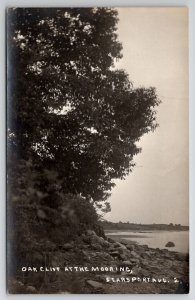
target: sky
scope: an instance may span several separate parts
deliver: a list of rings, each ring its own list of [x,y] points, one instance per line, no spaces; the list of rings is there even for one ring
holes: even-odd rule
[[[152,86],[156,87],[158,96],[162,102],[158,108],[157,119],[159,126],[154,133],[150,133],[142,137],[139,144],[143,151],[134,158],[137,165],[125,181],[115,180],[116,185],[109,200],[111,204],[111,212],[105,215],[105,219],[115,222],[120,221],[127,221],[137,223],[169,223],[189,225],[188,206],[188,12],[186,8],[119,8],[118,37],[123,46],[123,59],[118,62],[116,67],[124,69],[128,72],[129,76],[135,87],[148,87]]]

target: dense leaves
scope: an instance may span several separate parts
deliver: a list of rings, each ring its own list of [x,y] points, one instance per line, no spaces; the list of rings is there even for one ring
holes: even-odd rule
[[[63,243],[75,239],[89,228],[94,230],[99,234],[103,234],[98,222],[97,209],[105,213],[110,210],[110,204],[106,201],[114,184],[113,180],[117,178],[124,179],[134,166],[133,157],[140,152],[137,143],[142,135],[157,128],[155,107],[159,104],[154,88],[144,88],[134,89],[125,71],[116,69],[115,64],[122,56],[122,46],[117,39],[117,10],[105,8],[49,8],[14,8],[8,10],[7,19],[7,88],[7,125],[8,129],[7,150],[8,186],[7,224],[8,250],[8,277],[18,275],[22,265],[31,265],[42,264],[48,254],[53,256],[53,251],[58,251]]]
[[[39,172],[46,169],[52,172],[57,172],[60,183],[61,192],[66,193],[79,194],[89,200],[97,201],[106,200],[112,187],[114,178],[124,178],[134,166],[133,157],[141,150],[135,145],[142,135],[156,128],[155,108],[159,103],[154,88],[144,88],[134,89],[125,71],[114,69],[115,62],[122,57],[121,51],[122,47],[117,39],[116,28],[118,19],[116,10],[105,8],[63,8],[59,9],[55,8],[48,9],[38,8],[18,8],[8,10],[8,147],[9,158],[13,157],[13,153],[17,155],[17,160],[22,159],[26,160],[31,159]],[[44,194],[46,188],[42,185],[38,187]]]

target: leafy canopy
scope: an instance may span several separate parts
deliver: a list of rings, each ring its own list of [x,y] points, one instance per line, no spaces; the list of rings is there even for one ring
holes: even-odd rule
[[[154,87],[134,89],[126,71],[114,68],[116,61],[122,58],[122,45],[118,42],[116,32],[118,19],[116,10],[107,8],[18,8],[8,10],[8,129],[8,153],[11,160],[18,159],[26,160],[31,159],[35,168],[39,171],[47,169],[52,174],[57,173],[61,191],[65,193],[79,194],[89,200],[97,201],[106,200],[113,185],[113,179],[118,178],[123,179],[132,169],[134,165],[133,158],[140,150],[136,144],[142,135],[154,130],[157,126],[155,109],[159,103]],[[39,187],[43,193],[48,181],[43,177]]]

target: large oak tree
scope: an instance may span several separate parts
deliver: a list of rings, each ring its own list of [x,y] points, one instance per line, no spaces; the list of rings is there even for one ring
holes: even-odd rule
[[[11,160],[13,170],[13,161],[30,161],[38,171],[47,170],[47,175],[55,174],[60,182],[60,191],[64,193],[78,194],[87,199],[95,202],[107,199],[114,184],[112,179],[123,178],[132,170],[134,165],[133,158],[140,150],[136,144],[142,135],[156,129],[156,108],[159,102],[154,88],[134,88],[126,72],[115,68],[115,63],[122,58],[122,47],[117,38],[117,10],[107,8],[18,8],[8,10],[8,160]],[[38,188],[44,192],[47,188],[48,183],[47,179],[42,178]],[[55,189],[49,193],[55,203]],[[17,178],[17,162],[14,171]]]

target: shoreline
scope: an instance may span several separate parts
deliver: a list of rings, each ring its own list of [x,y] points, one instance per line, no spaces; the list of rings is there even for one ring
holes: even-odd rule
[[[189,258],[187,254],[171,251],[167,249],[151,248],[146,245],[140,245],[133,241],[127,241],[117,236],[115,239],[108,237],[100,237],[93,230],[89,230],[74,241],[67,243],[51,252],[51,267],[58,266],[63,268],[58,272],[48,272],[47,276],[44,272],[27,272],[27,282],[22,281],[24,277],[19,271],[16,281],[12,281],[13,293],[29,293],[28,290],[33,287],[34,293],[39,294],[46,292],[50,294],[68,293],[73,294],[147,294],[163,294],[184,294],[189,292]],[[46,275],[48,282],[41,285],[40,282],[45,280]],[[78,272],[74,270],[75,265],[82,270]],[[42,276],[41,280],[36,279],[37,276]],[[52,276],[56,276],[55,282]],[[20,289],[20,292],[16,289]]]
[[[167,247],[162,248],[154,247],[150,247],[149,245],[145,244],[140,244],[137,242],[132,240],[128,240],[126,239],[122,236],[119,237],[119,235],[115,235],[113,236],[106,236],[110,239],[113,239],[114,241],[119,242],[125,245],[136,245],[138,247],[147,247],[147,248],[155,251],[156,250],[160,250],[164,251],[162,250],[168,251],[172,253],[179,253],[185,255],[189,255],[189,251],[185,252],[178,251],[173,248],[175,247],[171,248],[174,250],[171,250]],[[131,237],[135,237],[137,236],[133,236]],[[130,237],[132,236],[127,236]],[[140,237],[139,235],[138,237]],[[144,237],[145,239],[145,236]]]
[[[145,232],[141,231],[133,231],[129,230],[129,234],[120,234],[120,231],[124,232],[122,231],[124,230],[119,230],[107,231],[107,230],[103,232],[105,232],[105,236],[118,242],[122,242],[125,244],[135,244],[139,246],[144,246],[146,245],[150,248],[154,250],[156,249],[167,250],[171,252],[174,252],[188,255],[189,254],[189,250],[184,251],[180,251],[176,249],[176,246],[171,247],[161,246],[154,246],[148,245],[147,240],[148,239],[152,238],[151,237],[146,235],[136,235],[137,232],[142,233],[150,233],[150,231]],[[143,239],[141,238],[146,239],[144,242],[144,243],[139,242],[133,239],[137,239],[137,238],[141,240]],[[115,233],[116,231],[116,234],[109,234],[111,233]],[[132,233],[136,233],[134,234],[130,234]],[[117,233],[118,231],[119,233],[119,234]],[[152,232],[154,232],[153,230]]]
[[[110,233],[118,231],[125,232],[143,233],[158,232],[164,232],[162,231],[167,232],[186,232],[188,231],[189,233],[189,229],[178,230],[172,229],[174,230],[168,229],[170,230],[162,229],[144,229],[146,230],[142,229],[119,229],[115,228],[117,229],[104,229],[104,232],[110,232]]]

